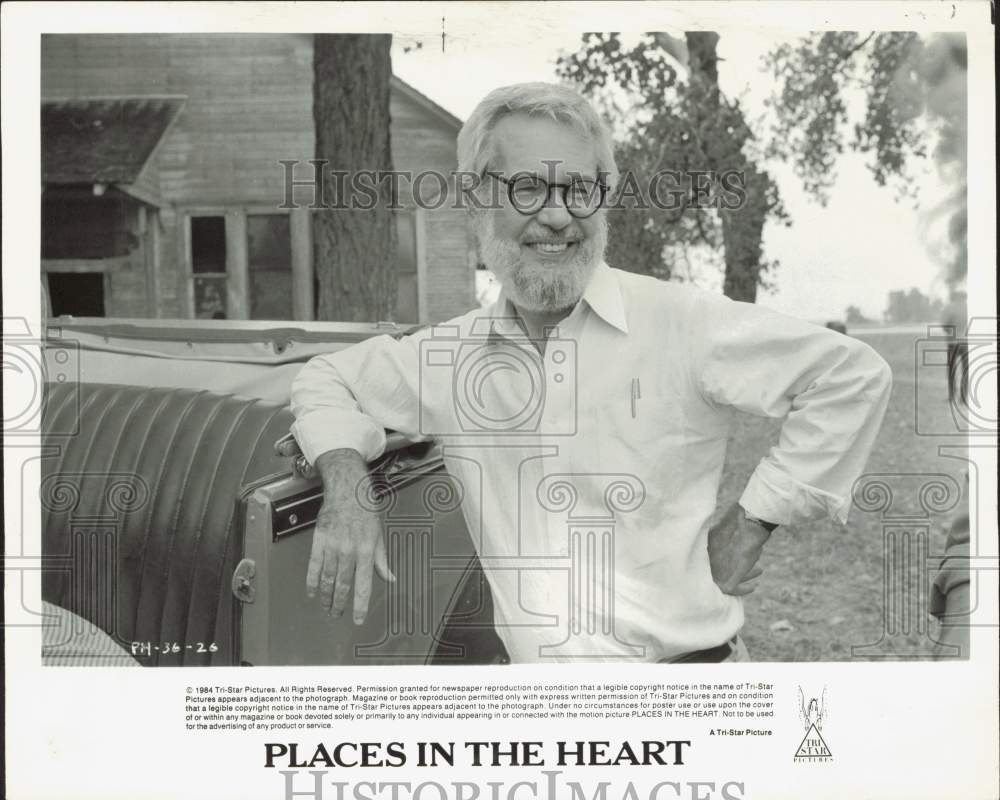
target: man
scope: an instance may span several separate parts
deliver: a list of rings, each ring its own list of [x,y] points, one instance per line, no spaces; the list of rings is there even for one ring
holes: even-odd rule
[[[383,336],[307,363],[293,385],[294,433],[306,457],[320,472],[325,492],[307,576],[307,590],[338,615],[353,601],[354,621],[363,622],[372,586],[372,569],[391,582],[379,519],[360,508],[354,494],[369,461],[385,448],[385,428],[442,441],[446,466],[463,491],[463,511],[494,597],[495,626],[513,661],[617,660],[710,661],[746,659],[738,634],[743,622],[742,596],[753,590],[762,548],[776,526],[826,516],[846,520],[852,484],[863,467],[887,404],[891,378],[887,365],[867,346],[831,331],[699,290],[612,269],[602,261],[607,234],[605,201],[617,178],[609,133],[589,104],[575,92],[553,84],[523,84],[495,90],[481,102],[458,135],[459,171],[481,177],[478,197],[498,197],[499,203],[469,204],[483,260],[503,287],[495,305],[398,341]],[[734,411],[785,419],[779,444],[757,467],[739,502],[709,531]],[[580,520],[596,527],[596,538],[580,537]]]

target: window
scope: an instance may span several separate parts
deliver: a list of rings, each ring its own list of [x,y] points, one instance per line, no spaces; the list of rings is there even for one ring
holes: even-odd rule
[[[225,219],[223,216],[202,216],[190,218],[191,250],[191,264],[194,284],[193,288],[195,317],[202,319],[227,319],[226,261],[227,257]]]
[[[188,299],[195,318],[239,320],[284,320],[313,318],[311,282],[312,275],[309,209],[301,208],[288,213],[275,213],[272,206],[233,205],[191,208],[184,211],[188,246]]]
[[[415,211],[401,210],[395,213],[397,239],[396,262],[397,284],[397,297],[394,320],[398,322],[415,323],[420,322],[416,218]]]
[[[52,316],[69,315],[81,317],[105,317],[104,273],[73,272],[69,273],[47,272],[48,289],[51,305]]]
[[[249,278],[250,319],[287,320],[293,318],[290,219],[287,214],[252,214],[247,216],[247,250]]]
[[[125,200],[108,195],[98,197],[80,192],[45,190],[42,203],[42,259],[90,259],[113,258],[127,255],[138,246],[138,239],[130,230]]]

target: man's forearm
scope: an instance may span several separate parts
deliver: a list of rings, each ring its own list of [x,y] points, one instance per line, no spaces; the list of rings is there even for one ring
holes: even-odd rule
[[[785,525],[828,516],[844,521],[849,510],[852,485],[862,472],[888,404],[892,378],[887,363],[869,346],[859,340],[751,305],[709,296],[704,298],[697,321],[696,362],[697,379],[704,396],[712,404],[783,421],[778,443],[755,469],[739,502],[751,516],[766,522]]]
[[[743,515],[745,521],[754,526],[762,528],[769,534],[773,532],[778,527],[778,523],[771,522],[760,518],[753,515],[741,506],[740,505],[740,510]]]
[[[708,533],[707,549],[713,578],[724,593],[740,596],[748,594],[755,589],[755,580],[763,571],[757,564],[773,529],[749,518],[739,504],[733,503]]]
[[[387,554],[378,515],[358,500],[359,489],[368,478],[367,463],[357,450],[342,448],[325,451],[316,458],[315,465],[324,483],[324,500],[316,522],[306,579],[307,594],[312,598],[319,592],[322,606],[329,609],[334,616],[340,616],[353,598],[353,621],[362,625],[366,616],[372,589],[372,574],[374,569],[384,580],[391,582],[395,579],[388,565]]]
[[[356,450],[349,448],[341,448],[324,452],[317,457],[314,464],[323,484],[325,493],[329,494],[335,490],[344,488],[346,483],[352,484],[352,489],[363,476],[367,474],[367,465],[361,454]]]
[[[374,459],[384,451],[386,427],[412,437],[419,432],[419,358],[413,342],[399,342],[387,336],[378,336],[337,352],[316,356],[304,365],[293,382],[291,390],[291,409],[296,419],[291,428],[306,458],[315,465],[327,451],[350,449],[359,452],[364,460]]]

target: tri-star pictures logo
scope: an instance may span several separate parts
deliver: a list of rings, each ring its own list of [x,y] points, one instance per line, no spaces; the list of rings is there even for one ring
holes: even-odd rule
[[[823,688],[820,698],[812,697],[807,704],[801,685],[798,690],[799,700],[799,712],[805,733],[793,759],[795,763],[806,762],[819,763],[832,761],[832,754],[821,733],[824,723],[828,718],[829,714],[826,701],[826,687]]]

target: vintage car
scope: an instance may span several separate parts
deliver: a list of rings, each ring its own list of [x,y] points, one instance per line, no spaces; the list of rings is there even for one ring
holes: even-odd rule
[[[98,628],[135,662],[151,666],[502,663],[506,655],[493,629],[490,594],[466,530],[456,490],[435,447],[390,434],[388,452],[371,466],[373,489],[360,499],[383,515],[394,585],[377,578],[365,624],[356,626],[348,613],[336,619],[305,595],[305,574],[322,493],[319,480],[302,477],[275,444],[288,437],[292,416],[288,407],[290,384],[302,364],[315,354],[341,349],[375,334],[406,335],[408,329],[389,324],[281,323],[203,320],[118,320],[57,317],[47,323],[42,450],[43,602],[95,633]],[[51,663],[100,663],[101,647],[88,662],[88,638],[78,632],[59,641],[46,637]],[[57,658],[71,648],[71,662]]]

